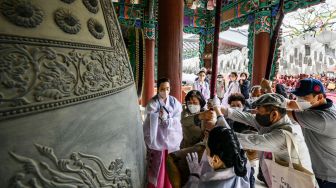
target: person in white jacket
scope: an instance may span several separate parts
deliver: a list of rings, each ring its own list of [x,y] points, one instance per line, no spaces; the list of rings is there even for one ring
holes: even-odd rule
[[[230,77],[230,81],[227,89],[224,95],[224,97],[222,101],[221,100],[221,105],[225,107],[229,107],[228,100],[229,96],[234,93],[241,93],[240,86],[240,85],[237,79],[238,78],[238,74],[236,72],[232,72],[229,77]]]
[[[169,95],[170,91],[170,81],[166,78],[162,78],[158,80],[158,94],[151,99],[146,107],[146,118],[143,125],[144,137],[147,149],[147,158],[148,170],[147,168],[148,184],[148,188],[162,187],[169,188],[171,185],[165,166],[167,157],[169,153],[179,150],[182,139],[181,115],[182,109],[181,103],[174,97]]]
[[[250,183],[249,178],[250,168],[247,168],[247,159],[244,150],[241,149],[237,138],[232,129],[221,126],[217,126],[210,131],[206,146],[206,153],[208,160],[209,165],[214,169],[203,174],[201,174],[203,162],[199,163],[197,153],[189,153],[187,156],[188,166],[189,164],[190,176],[187,184],[183,187],[188,188],[250,188]]]

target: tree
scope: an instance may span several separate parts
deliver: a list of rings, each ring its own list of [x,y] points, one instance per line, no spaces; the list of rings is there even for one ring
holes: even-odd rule
[[[312,33],[315,35],[319,33],[324,30],[336,30],[336,4],[334,0],[329,0],[324,3],[311,7],[305,9],[301,9],[295,12],[287,14],[284,19],[282,27],[283,31],[283,37],[288,37],[293,38],[307,32]]]

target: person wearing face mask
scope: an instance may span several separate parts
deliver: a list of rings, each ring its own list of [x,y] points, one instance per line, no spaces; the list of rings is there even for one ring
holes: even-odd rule
[[[250,96],[248,100],[247,98],[247,106],[250,107],[251,107],[252,103],[259,97],[262,95],[261,91],[261,87],[260,85],[257,85],[253,86],[250,90]]]
[[[202,163],[199,163],[198,157],[198,153],[189,153],[186,158],[187,158],[190,173],[189,180],[184,187],[187,188],[223,188],[227,187],[234,188],[250,188],[249,174],[250,174],[249,168],[247,168],[247,159],[244,150],[240,149],[240,144],[236,136],[232,130],[221,126],[219,126],[212,129],[209,133],[209,137],[207,141],[206,148],[206,152],[207,160],[210,165],[212,170],[205,173],[201,175]]]
[[[228,98],[231,94],[236,93],[241,93],[239,82],[237,80],[238,74],[235,72],[231,72],[230,77],[229,75],[230,80],[228,88],[224,96],[224,98],[221,103],[222,106],[226,107],[230,106],[228,104]]]
[[[144,138],[147,149],[147,167],[148,183],[147,187],[163,187],[168,188],[172,186],[168,176],[166,168],[166,160],[169,153],[179,150],[180,144],[182,140],[182,127],[180,122],[181,118],[182,107],[179,101],[174,97],[169,95],[170,91],[170,81],[166,78],[160,78],[157,83],[157,88],[158,94],[151,99],[146,107],[146,117],[143,126]]]
[[[207,172],[212,169],[209,164],[207,160],[205,149],[205,144],[208,137],[209,132],[215,127],[216,121],[216,112],[209,110],[198,113],[197,117],[200,121],[197,126],[192,123],[190,125],[196,129],[197,128],[197,131],[191,132],[184,132],[189,129],[185,129],[185,125],[183,125],[184,135],[186,138],[190,138],[192,136],[198,135],[199,142],[189,147],[182,148],[182,143],[181,146],[181,150],[169,154],[167,163],[169,171],[169,176],[172,182],[174,187],[180,187],[184,186],[187,182],[189,177],[189,173],[187,161],[185,160],[188,153],[197,151],[201,157],[201,161],[202,165],[201,173]],[[200,123],[201,128],[198,127]],[[191,135],[186,135],[185,133],[189,134]],[[183,123],[183,118],[182,121]]]
[[[197,90],[201,92],[205,99],[206,100],[208,100],[210,97],[210,90],[209,83],[205,81],[206,77],[206,72],[204,70],[200,70],[198,74],[198,79],[194,82],[193,86],[193,90]]]
[[[231,95],[228,100],[230,107],[230,108],[235,109],[241,111],[246,111],[247,109],[246,104],[247,102],[242,94],[237,93]],[[229,125],[231,129],[238,133],[257,133],[256,129],[250,126],[240,122],[231,120],[232,119],[226,119],[227,124]],[[247,150],[246,153],[251,165],[251,174],[250,178],[251,182],[250,186],[253,188],[255,180],[253,174],[254,176],[254,167],[256,167],[256,162],[257,158],[256,151],[252,150]]]
[[[307,146],[303,137],[302,131],[298,124],[293,124],[286,114],[286,106],[287,106],[285,98],[281,95],[274,93],[268,93],[261,96],[251,104],[256,108],[256,114],[252,114],[247,112],[243,112],[235,109],[227,108],[222,107],[220,111],[226,117],[253,127],[258,130],[258,134],[246,134],[236,133],[239,141],[245,149],[250,149],[259,151],[258,156],[260,160],[261,169],[265,178],[265,183],[271,188],[271,179],[264,159],[269,157],[272,152],[277,160],[289,162],[285,133],[282,131],[287,131],[293,134],[294,140],[297,143],[299,156],[296,152],[292,151],[291,158],[294,163],[298,164],[298,159],[299,157],[303,167],[312,173],[311,161]]]
[[[247,73],[243,72],[240,75],[239,86],[240,84],[240,90],[242,94],[245,98],[246,99],[250,98],[249,97],[249,93],[250,83],[248,79],[247,81],[248,76]]]
[[[225,92],[226,92],[226,87],[224,78],[222,74],[218,74],[217,78],[216,87],[216,92],[217,96],[221,102],[223,100]]]
[[[297,101],[290,101],[287,106],[293,110],[287,110],[287,114],[293,119],[302,127],[304,135],[312,160],[313,169],[320,187],[321,188],[327,188],[336,187],[336,107],[330,99],[326,98],[325,89],[320,81],[315,79],[304,79],[299,81],[295,90],[291,92],[297,97]]]
[[[186,104],[185,108],[182,113],[182,120],[181,120],[183,131],[183,139],[180,146],[181,149],[193,146],[198,143],[202,140],[201,121],[200,117],[200,113],[204,111],[206,102],[203,96],[199,91],[195,90],[190,90],[185,97]]]
[[[235,109],[239,111],[246,111],[247,109],[246,105],[246,101],[243,95],[238,93],[235,93],[228,97],[228,102],[230,106],[230,108]],[[226,119],[227,122],[232,129],[236,132],[240,133],[246,130],[249,130],[258,131],[252,127],[236,121],[234,121],[230,119]]]

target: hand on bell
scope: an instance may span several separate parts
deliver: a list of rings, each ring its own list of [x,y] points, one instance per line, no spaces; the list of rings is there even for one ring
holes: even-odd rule
[[[220,106],[220,101],[216,95],[213,99],[208,99],[207,105],[208,109],[213,109],[215,107]]]
[[[216,115],[216,114],[215,112],[211,110],[207,110],[207,111],[201,113],[200,118],[199,116],[200,120],[210,121],[213,120]]]
[[[202,166],[198,161],[198,156],[197,152],[192,152],[194,153],[188,153],[186,157],[186,158],[188,165],[190,173],[191,174],[195,174],[199,175],[201,174]]]

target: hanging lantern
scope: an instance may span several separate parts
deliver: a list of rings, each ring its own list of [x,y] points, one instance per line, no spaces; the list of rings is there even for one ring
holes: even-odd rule
[[[305,56],[310,56],[311,52],[311,46],[307,44],[305,44]]]
[[[336,33],[332,31],[329,31],[325,30],[323,31],[316,37],[317,41],[323,44],[329,44],[334,41],[336,40]]]
[[[315,43],[315,36],[314,38],[313,34],[307,33],[304,34],[299,37],[299,39],[301,44],[305,46],[305,56],[310,56],[311,45],[314,41]]]
[[[319,57],[319,61],[323,62],[321,61],[323,61],[323,56],[322,52],[320,52]]]
[[[308,57],[304,57],[303,64],[307,64],[308,62]]]
[[[310,57],[307,59],[308,65],[308,66],[312,66],[312,59]]]
[[[294,63],[294,59],[293,55],[290,55],[290,64],[293,64]]]
[[[330,44],[333,44],[334,41],[336,41],[336,33],[332,31],[329,31],[325,30],[321,32],[322,33],[317,36],[317,41],[318,41],[323,44],[324,44],[325,50],[325,54],[328,55],[332,55],[332,49],[330,48]]]
[[[295,61],[295,65],[299,65],[299,62],[296,58]]]
[[[298,48],[294,48],[294,57],[297,58],[298,58]]]

